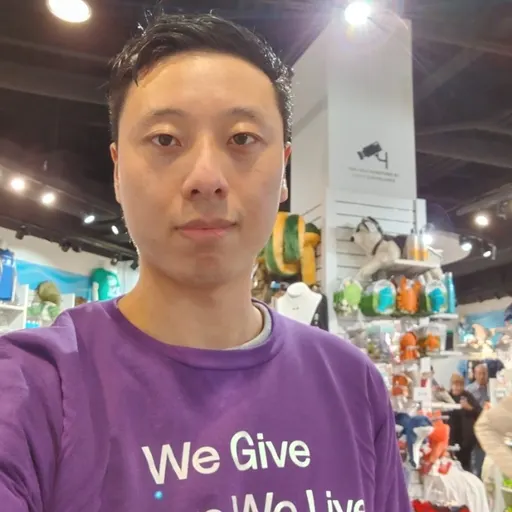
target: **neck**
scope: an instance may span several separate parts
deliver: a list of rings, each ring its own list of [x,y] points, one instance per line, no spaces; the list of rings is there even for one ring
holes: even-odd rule
[[[238,280],[215,287],[203,288],[195,288],[183,283],[179,283],[153,269],[141,266],[139,281],[133,290],[119,301],[119,308],[128,320],[142,331],[166,344],[205,349],[228,349],[241,345],[257,336],[263,328],[263,319],[260,311],[252,304],[250,274]]]

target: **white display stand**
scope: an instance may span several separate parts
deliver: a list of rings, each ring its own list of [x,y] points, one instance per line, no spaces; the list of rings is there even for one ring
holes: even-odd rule
[[[376,20],[359,31],[347,26],[341,17],[336,17],[312,44],[295,65],[294,90],[295,101],[291,190],[291,211],[303,216],[307,222],[313,222],[322,232],[322,241],[318,253],[319,282],[330,304],[330,332],[339,333],[338,321],[332,307],[332,297],[344,278],[353,277],[365,261],[365,255],[350,239],[354,229],[363,217],[371,216],[377,220],[387,235],[408,235],[413,228],[419,231],[426,225],[426,203],[416,197],[416,169],[415,154],[411,31],[407,22],[386,14],[387,18]]]
[[[27,309],[29,301],[29,289],[28,285],[22,285],[17,287],[15,295],[15,299],[14,303],[0,302],[0,335],[11,331],[23,329],[25,328],[27,320]]]

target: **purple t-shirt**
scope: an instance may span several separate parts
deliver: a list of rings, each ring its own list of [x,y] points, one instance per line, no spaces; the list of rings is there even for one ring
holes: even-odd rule
[[[272,313],[273,330],[268,342],[249,350],[215,351],[168,346],[139,331],[120,313],[115,302],[88,304],[63,313],[52,327],[14,333],[0,339],[0,511],[5,512],[410,512],[396,441],[394,419],[383,380],[370,361],[353,346],[330,334]]]

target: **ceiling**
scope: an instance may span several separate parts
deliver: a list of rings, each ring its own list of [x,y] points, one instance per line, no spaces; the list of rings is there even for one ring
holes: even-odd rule
[[[67,25],[48,13],[44,0],[2,0],[0,7],[0,226],[17,229],[24,225],[25,233],[46,238],[77,250],[85,250],[132,260],[135,253],[122,226],[120,211],[113,198],[105,88],[110,61],[156,3],[132,0],[89,0],[95,17],[83,25]],[[413,22],[413,46],[418,188],[418,195],[428,200],[429,220],[441,229],[455,229],[462,233],[474,234],[473,212],[459,215],[461,208],[470,206],[479,198],[508,184],[512,163],[512,3],[496,0],[388,0],[389,4]],[[328,0],[174,0],[158,2],[168,11],[214,11],[259,31],[279,50],[286,61],[293,64],[321,30],[340,1]],[[463,301],[512,292],[512,235],[507,215],[508,205],[500,201],[503,220],[494,215],[484,235],[498,246],[497,259],[483,259],[476,253],[453,267]],[[31,179],[31,189],[59,190],[59,205],[47,210],[27,197],[22,201],[5,190],[5,184],[10,171],[20,171]],[[89,226],[83,224],[82,216],[92,212],[99,221]],[[119,236],[112,233],[113,223],[120,228]]]

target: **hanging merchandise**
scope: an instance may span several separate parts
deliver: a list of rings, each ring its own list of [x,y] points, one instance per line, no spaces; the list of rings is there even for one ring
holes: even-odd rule
[[[431,421],[428,417],[421,415],[412,416],[406,413],[395,413],[395,423],[400,437],[405,437],[407,445],[408,461],[413,468],[419,468],[421,459],[421,450],[422,446],[434,429]]]
[[[403,334],[400,339],[400,359],[402,362],[415,361],[419,359],[418,340],[417,336],[414,332],[410,331]]]
[[[303,217],[285,212],[278,212],[271,236],[264,249],[263,254],[268,271],[274,276],[286,279],[296,277],[301,277],[302,281],[311,286],[317,283],[316,272],[316,248],[320,242],[320,231],[312,223],[306,223]]]
[[[314,292],[303,282],[292,283],[287,289],[286,293],[274,301],[275,310],[283,315],[304,324],[315,326],[327,331],[329,327],[328,324],[328,303],[326,297],[322,294]]]
[[[418,313],[420,305],[420,297],[422,290],[422,284],[418,281],[414,281],[402,276],[398,281],[396,290],[397,296],[397,312],[406,315],[414,315]]]
[[[93,300],[100,300],[100,301],[113,299],[119,297],[121,293],[120,290],[120,284],[118,276],[114,271],[103,268],[97,268],[92,272],[91,276],[93,295]]]
[[[426,314],[442,314],[447,312],[448,304],[448,295],[446,287],[442,280],[433,280],[425,284],[423,300],[423,309]]]
[[[447,307],[446,311],[450,314],[455,314],[457,305],[455,288],[454,283],[453,275],[450,271],[444,274],[444,282],[447,292]]]
[[[393,283],[388,280],[379,280],[369,285],[365,290],[361,300],[360,308],[362,313],[368,316],[375,316],[380,315],[387,316],[391,315],[395,312],[396,304],[396,289]]]
[[[61,305],[62,301],[61,294],[56,284],[50,281],[44,281],[37,286],[32,301],[27,310],[27,327],[31,328],[51,325],[61,312]]]
[[[360,283],[352,279],[345,279],[340,287],[339,291],[335,292],[333,298],[333,304],[336,312],[343,315],[355,314],[359,309],[362,297],[363,289]]]
[[[419,330],[418,337],[418,341],[420,353],[421,356],[432,356],[438,355],[441,351],[445,350],[447,334],[447,325],[441,322],[431,321],[428,325]]]
[[[0,301],[13,301],[15,292],[16,282],[16,262],[14,253],[6,249],[0,249]]]

